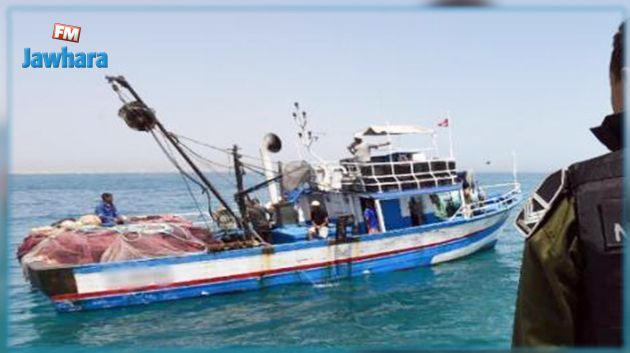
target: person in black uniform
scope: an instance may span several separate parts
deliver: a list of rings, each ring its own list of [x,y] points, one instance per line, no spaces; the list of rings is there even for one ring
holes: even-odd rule
[[[625,233],[622,212],[622,175],[624,107],[623,97],[624,83],[623,64],[624,42],[624,24],[614,36],[610,68],[610,77],[613,114],[606,116],[602,124],[592,129],[593,134],[611,151],[604,155],[574,164],[549,176],[527,202],[523,210],[517,217],[516,226],[526,236],[513,331],[513,346],[622,346],[622,262]]]

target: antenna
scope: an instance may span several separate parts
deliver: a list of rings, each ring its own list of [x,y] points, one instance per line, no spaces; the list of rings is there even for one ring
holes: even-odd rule
[[[308,124],[308,119],[306,111],[302,110],[298,102],[293,103],[294,111],[292,112],[292,116],[298,128],[298,140],[300,144],[304,147],[306,151],[318,160],[322,161],[322,158],[318,156],[312,152],[311,148],[314,143],[319,140],[320,135],[307,128]]]

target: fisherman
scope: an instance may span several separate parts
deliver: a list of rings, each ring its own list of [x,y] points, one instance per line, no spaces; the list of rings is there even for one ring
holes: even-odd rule
[[[266,242],[271,243],[271,229],[269,221],[268,214],[267,210],[263,207],[258,199],[254,198],[255,199],[248,200],[246,209],[248,217],[254,229],[262,238]]]
[[[364,219],[367,229],[368,234],[375,234],[380,232],[379,222],[377,216],[374,206],[374,201],[370,199],[367,202],[366,207],[363,214]]]
[[[423,207],[421,197],[410,197],[409,200],[408,205],[412,226],[416,226],[421,225],[424,223],[423,211]]]
[[[273,225],[275,222],[275,209],[274,204],[270,201],[268,201],[264,206],[270,225]]]
[[[348,149],[353,155],[356,161],[364,163],[371,161],[371,150],[376,149],[390,145],[390,141],[382,144],[369,144],[363,141],[363,139],[359,137],[355,137],[353,142],[347,147]]]
[[[102,226],[109,227],[113,226],[117,224],[124,224],[124,218],[118,214],[117,210],[114,204],[114,199],[112,194],[106,192],[101,195],[102,201],[96,206],[95,210],[95,214],[100,218]]]
[[[622,195],[623,121],[624,117],[623,90],[624,80],[623,63],[624,23],[613,38],[613,49],[610,62],[610,78],[613,114],[606,116],[601,125],[592,129],[593,134],[611,151],[607,154],[571,165],[568,169],[559,171],[548,177],[532,197],[517,218],[517,228],[526,235],[516,309],[512,342],[514,347],[529,346],[622,346],[622,270],[623,248],[625,233],[622,216]]]
[[[327,212],[321,206],[320,202],[316,200],[313,200],[310,205],[311,205],[310,219],[312,224],[308,231],[308,240],[312,240],[316,236],[320,238],[327,238],[328,234],[328,227],[329,217]]]

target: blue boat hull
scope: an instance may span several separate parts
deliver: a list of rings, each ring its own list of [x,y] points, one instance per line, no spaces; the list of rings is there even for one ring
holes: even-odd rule
[[[350,245],[321,241],[304,242],[275,246],[273,251],[257,249],[236,250],[220,254],[206,254],[181,257],[81,266],[73,269],[78,293],[50,295],[56,309],[61,312],[108,308],[207,296],[216,294],[261,289],[272,286],[301,283],[312,284],[338,280],[373,273],[383,273],[430,265],[459,258],[487,248],[493,247],[497,241],[499,228],[504,224],[508,216],[508,209],[472,219],[435,226],[403,230],[374,235],[366,235],[352,241]],[[196,263],[202,264],[212,272],[214,264],[219,272],[220,261],[230,261],[238,265],[251,263],[252,267],[263,271],[240,271],[228,276],[211,277],[184,281],[177,277],[177,266],[187,266],[194,269]],[[291,257],[291,253],[300,251],[327,252],[333,257],[325,262],[301,265],[300,259],[296,258],[295,266],[273,267],[273,256]],[[165,281],[155,280],[140,284],[137,277],[132,285],[124,286],[125,277],[110,277],[128,271],[136,276],[150,277],[162,272],[173,272],[175,276]],[[407,242],[412,235],[421,240],[424,233],[433,237],[445,236],[446,241],[396,248],[396,243]],[[456,230],[461,232],[472,231],[449,239],[448,234]],[[346,246],[346,255],[353,251],[360,255],[344,257],[342,245]],[[358,253],[368,247],[377,248],[377,252]],[[106,290],[93,290],[99,287]]]

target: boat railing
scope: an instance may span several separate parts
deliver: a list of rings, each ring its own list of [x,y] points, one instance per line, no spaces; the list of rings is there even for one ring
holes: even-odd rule
[[[416,159],[416,161],[422,161],[416,158],[422,158],[425,160],[433,160],[440,159],[440,157],[437,149],[433,147],[419,148],[399,148],[393,147],[388,150],[387,154],[374,156],[376,158],[381,158],[389,160],[389,156],[402,155],[406,155]]]
[[[497,184],[480,187],[480,189],[502,188],[510,186],[512,187],[510,190],[500,195],[475,201],[471,203],[463,203],[461,207],[453,215],[449,220],[452,220],[460,216],[467,218],[478,214],[482,214],[489,210],[504,209],[511,205],[520,201],[521,195],[520,182]]]
[[[324,191],[337,190],[342,189],[342,181],[348,174],[347,169],[337,161],[321,161],[310,165],[314,168],[315,180],[318,188]]]
[[[378,161],[361,162],[353,160],[341,160],[340,165],[348,172],[342,181],[342,188],[365,192],[375,192],[398,191],[457,184],[457,175],[455,167],[455,161],[450,159],[438,159],[422,161],[412,160],[395,160],[391,157],[389,161]]]
[[[483,190],[499,188],[512,187],[515,189],[519,189],[520,191],[520,183],[515,182],[511,182],[509,183],[503,183],[487,185],[481,185],[480,184],[479,189]]]

